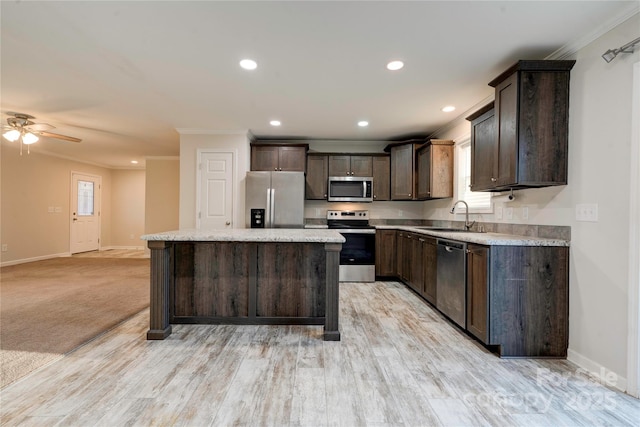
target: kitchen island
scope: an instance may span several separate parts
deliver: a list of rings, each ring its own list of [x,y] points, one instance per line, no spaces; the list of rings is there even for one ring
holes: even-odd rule
[[[191,229],[144,235],[151,253],[150,314],[150,327],[146,339],[162,340],[172,333],[171,324],[287,324],[324,325],[324,340],[340,341],[338,320],[339,308],[338,278],[339,256],[345,238],[334,230],[267,229],[196,230]]]

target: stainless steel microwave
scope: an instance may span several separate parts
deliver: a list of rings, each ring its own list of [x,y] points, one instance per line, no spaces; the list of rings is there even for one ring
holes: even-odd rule
[[[373,177],[341,176],[334,176],[328,178],[328,202],[373,202],[373,197],[372,189]]]

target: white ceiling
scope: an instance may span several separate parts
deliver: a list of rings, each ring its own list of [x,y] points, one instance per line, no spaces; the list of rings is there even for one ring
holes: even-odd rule
[[[84,139],[78,144],[43,138],[31,148],[111,167],[130,167],[130,160],[137,159],[143,165],[145,156],[178,156],[180,127],[221,132],[247,130],[259,137],[301,137],[329,139],[376,140],[431,133],[493,94],[487,83],[518,59],[543,59],[566,45],[587,39],[591,33],[639,9],[636,1],[534,1],[306,2],[223,2],[219,1],[59,2],[1,1],[1,108],[5,122],[7,110],[28,113],[57,128],[52,131]],[[243,71],[237,63],[247,57],[258,61],[258,70]],[[405,68],[396,72],[387,71],[384,64],[393,59],[405,60]],[[458,108],[454,113],[442,113],[441,107],[451,104]],[[280,129],[268,125],[273,118],[283,121]],[[369,128],[358,128],[357,120],[369,120]]]

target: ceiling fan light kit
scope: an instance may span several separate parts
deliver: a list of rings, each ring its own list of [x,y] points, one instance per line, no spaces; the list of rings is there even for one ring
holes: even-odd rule
[[[30,120],[36,118],[27,114],[11,112],[6,113],[12,117],[7,118],[8,125],[3,126],[9,130],[3,133],[3,137],[9,141],[14,142],[21,139],[20,154],[22,156],[22,146],[27,144],[27,153],[30,154],[29,146],[39,140],[39,136],[43,136],[73,142],[80,142],[82,139],[48,132],[46,130],[55,128],[54,126],[44,123],[36,123]]]
[[[16,141],[21,135],[20,131],[14,129],[6,132],[3,135],[4,138],[12,142]]]

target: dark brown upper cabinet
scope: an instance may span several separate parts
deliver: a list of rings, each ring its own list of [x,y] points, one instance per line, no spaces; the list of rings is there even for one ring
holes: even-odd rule
[[[308,150],[308,144],[251,144],[251,171],[295,171],[306,172],[306,154]]]
[[[453,197],[454,141],[448,140],[432,139],[418,149],[416,154],[417,170],[417,199],[422,200]]]
[[[567,184],[569,91],[569,78],[575,60],[524,60],[518,62],[488,84],[495,88],[495,95],[493,119],[489,110],[483,109],[467,118],[472,122],[472,163],[471,190],[476,191],[500,191],[519,188],[542,187]]]
[[[495,122],[495,116],[494,103],[492,102],[467,118],[471,123],[471,164],[470,189],[473,191],[482,191],[491,189],[495,187],[495,182],[491,179],[494,177],[495,149],[497,145]]]
[[[346,154],[342,155],[329,155],[329,176],[348,176],[369,177],[373,176],[372,165],[372,157],[368,155],[351,155]]]
[[[390,159],[389,155],[376,155],[372,156],[373,196],[374,201],[386,201],[390,200]]]
[[[322,154],[308,153],[307,158],[306,189],[305,196],[307,200],[326,200],[328,192],[327,190],[328,182],[328,155]]]
[[[417,200],[416,189],[416,151],[424,144],[424,140],[420,142],[409,141],[390,144],[384,150],[390,152],[390,164],[391,177],[390,181],[391,189],[391,200]]]

